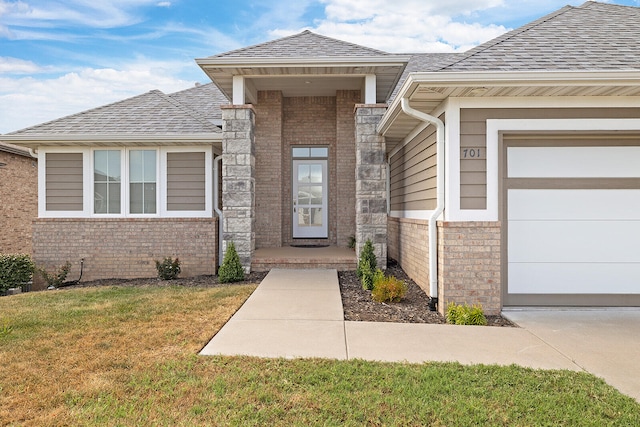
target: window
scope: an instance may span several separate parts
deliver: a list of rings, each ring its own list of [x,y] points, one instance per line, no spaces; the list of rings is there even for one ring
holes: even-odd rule
[[[44,218],[111,217],[145,216],[156,217],[204,218],[213,216],[213,149],[209,146],[171,146],[173,147],[97,148],[64,147],[42,149],[42,161],[38,163],[39,189],[39,216]]]
[[[94,214],[121,214],[121,154],[120,150],[96,150],[94,153],[94,166],[93,170],[94,180]]]
[[[157,212],[156,201],[157,183],[156,166],[156,150],[131,150],[129,156],[129,184],[130,188],[129,195],[129,212],[132,214],[154,214]]]

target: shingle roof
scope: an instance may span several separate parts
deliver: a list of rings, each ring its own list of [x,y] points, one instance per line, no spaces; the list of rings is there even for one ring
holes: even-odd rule
[[[395,97],[410,73],[417,72],[431,72],[439,70],[464,56],[464,54],[458,53],[421,53],[419,54],[412,54],[410,59],[394,90],[389,98],[388,103],[392,102]]]
[[[564,70],[640,70],[640,8],[607,4],[589,1],[578,7],[568,6],[468,51],[465,55],[456,62],[440,69],[444,71],[476,71],[499,70],[511,71]]]
[[[383,56],[391,55],[389,53],[339,40],[317,34],[307,30],[298,34],[251,46],[223,53],[210,57],[211,58],[268,58],[309,57],[360,57]]]
[[[229,104],[229,100],[225,97],[215,84],[208,83],[167,95],[169,97],[177,101],[186,107],[206,118],[206,119],[215,124],[221,122],[221,105]]]
[[[22,136],[46,134],[51,135],[59,134],[78,135],[90,134],[95,135],[130,134],[134,135],[157,134],[188,134],[220,132],[220,128],[216,126],[201,113],[180,103],[176,98],[184,97],[179,93],[173,98],[157,90],[153,90],[144,94],[111,104],[86,111],[11,133],[7,136],[18,135]],[[208,91],[208,89],[201,86],[201,90]]]

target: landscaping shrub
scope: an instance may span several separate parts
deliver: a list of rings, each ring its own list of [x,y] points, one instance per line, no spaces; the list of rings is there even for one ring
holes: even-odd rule
[[[459,325],[479,325],[483,326],[487,325],[487,320],[484,314],[482,307],[479,305],[468,306],[467,304],[459,305],[452,302],[447,305],[446,316],[447,323]]]
[[[225,253],[222,264],[219,269],[218,274],[220,283],[227,283],[240,281],[244,280],[245,276],[243,267],[241,263],[233,242],[229,242],[226,253]]]
[[[27,282],[31,281],[35,266],[30,256],[26,254],[13,254],[9,255],[0,255],[0,292],[5,292],[8,288],[17,287]]]
[[[398,302],[402,300],[406,294],[407,290],[405,282],[393,276],[386,277],[382,273],[382,278],[378,277],[375,282],[372,294],[373,301],[382,302]]]
[[[158,273],[158,277],[163,280],[173,280],[177,278],[181,271],[179,258],[178,260],[177,256],[174,261],[171,257],[167,257],[161,262],[155,260],[156,268]]]
[[[373,245],[370,239],[368,239],[361,251],[356,272],[365,290],[372,290],[374,284],[373,277],[377,267],[377,260],[374,252]]]
[[[43,268],[37,268],[36,270],[43,278],[49,287],[59,287],[66,279],[71,267],[71,264],[68,260],[64,265],[50,273]]]

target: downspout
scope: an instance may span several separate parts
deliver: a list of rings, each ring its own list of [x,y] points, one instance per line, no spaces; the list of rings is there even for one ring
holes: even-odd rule
[[[429,309],[436,312],[438,300],[438,285],[437,262],[438,258],[437,247],[437,219],[443,213],[445,204],[444,177],[445,170],[444,153],[444,148],[445,124],[438,118],[411,108],[409,104],[409,100],[406,97],[401,99],[401,106],[404,113],[419,120],[436,126],[436,160],[437,166],[436,175],[436,208],[431,214],[428,219],[429,257],[429,270],[430,296]]]
[[[218,252],[219,250],[218,259],[218,266],[222,265],[223,251],[223,212],[219,208],[219,164],[222,159],[222,155],[220,155],[214,159],[214,209],[218,217],[218,224],[219,228],[218,235]]]

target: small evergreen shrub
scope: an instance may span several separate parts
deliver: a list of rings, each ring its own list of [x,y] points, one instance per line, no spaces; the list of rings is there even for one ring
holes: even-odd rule
[[[241,263],[233,242],[230,242],[227,247],[227,250],[224,256],[222,264],[219,269],[218,274],[220,284],[221,283],[227,283],[241,281],[245,278],[244,270]]]
[[[37,268],[37,272],[41,275],[49,287],[57,287],[64,283],[69,272],[71,267],[71,264],[68,260],[65,264],[50,273],[46,269],[42,268]]]
[[[0,293],[5,291],[10,288],[19,286],[27,282],[31,281],[35,268],[35,266],[30,256],[26,254],[11,254],[7,255],[0,255]]]
[[[161,262],[155,260],[156,268],[158,273],[158,277],[163,280],[173,280],[177,278],[181,271],[179,258],[178,260],[177,256],[174,261],[171,257],[167,257]]]
[[[378,278],[375,283],[372,293],[372,298],[377,302],[398,302],[402,300],[406,294],[407,288],[405,282],[393,276],[386,277],[382,274],[382,278]]]
[[[458,325],[477,325],[484,326],[488,323],[483,311],[481,305],[476,305],[470,306],[466,304],[460,305],[452,302],[447,305],[446,316],[447,323]]]
[[[374,274],[377,268],[377,260],[374,252],[373,245],[370,239],[368,239],[361,251],[356,272],[365,290],[372,290],[374,282],[373,279]]]

